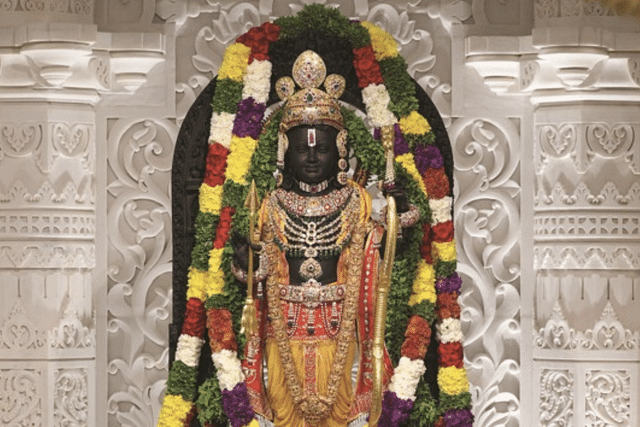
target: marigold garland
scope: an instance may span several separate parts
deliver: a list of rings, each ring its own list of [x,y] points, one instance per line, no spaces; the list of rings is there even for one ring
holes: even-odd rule
[[[158,427],[171,427],[182,426],[191,410],[191,404],[189,401],[185,401],[180,395],[175,395],[167,394],[164,398],[158,421]]]
[[[223,79],[228,78],[238,82],[242,82],[248,63],[251,52],[251,48],[241,43],[235,43],[227,47],[222,63],[218,72],[218,78]]]
[[[380,61],[386,58],[395,57],[398,53],[397,41],[391,35],[376,25],[366,21],[362,21],[361,25],[366,28],[371,38],[371,44],[374,51],[376,60]]]
[[[469,385],[465,369],[461,369],[454,366],[449,366],[447,367],[440,367],[438,374],[438,383],[442,391],[447,394],[454,396],[469,390]]]
[[[432,242],[432,249],[434,258],[438,258],[443,261],[452,261],[456,259],[456,246],[455,241],[452,240],[447,242]]]
[[[204,336],[204,324],[205,316],[204,307],[202,301],[197,298],[191,298],[187,301],[185,317],[182,328],[182,334],[188,335],[202,339]]]
[[[188,273],[188,280],[187,299],[195,299],[204,300],[206,297],[206,288],[205,283],[208,272],[199,270],[191,266]]]
[[[205,183],[200,187],[200,193],[199,197],[200,205],[200,209],[202,212],[209,213],[217,215],[220,211],[222,199],[222,186],[219,185],[212,187]]]
[[[428,133],[431,131],[431,127],[426,119],[416,111],[412,111],[408,116],[401,118],[399,122],[401,130],[405,134],[410,134],[423,135]]]

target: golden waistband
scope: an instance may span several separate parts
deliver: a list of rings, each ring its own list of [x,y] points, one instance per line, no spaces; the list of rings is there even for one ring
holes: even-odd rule
[[[311,280],[302,285],[279,285],[279,298],[283,301],[301,304],[311,308],[323,303],[341,301],[345,298],[346,292],[346,286],[342,284],[321,285],[318,281]]]

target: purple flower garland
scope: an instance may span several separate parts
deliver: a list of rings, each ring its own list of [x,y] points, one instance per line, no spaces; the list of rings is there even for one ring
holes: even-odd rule
[[[438,169],[444,166],[444,160],[439,150],[436,146],[432,145],[417,145],[414,151],[414,157],[417,169],[421,175],[429,168]]]
[[[223,407],[232,427],[241,427],[250,423],[254,417],[254,412],[250,403],[247,388],[245,382],[240,382],[231,391],[227,390],[222,390],[222,395]]]
[[[249,136],[257,140],[262,129],[262,121],[266,108],[266,104],[260,103],[256,103],[252,96],[241,101],[238,105],[238,110],[233,129],[233,134],[242,138],[243,137]]]
[[[378,425],[383,426],[398,426],[406,422],[410,417],[414,402],[409,399],[405,400],[398,397],[394,392],[386,391],[384,394],[382,405],[382,409]]]
[[[456,273],[446,278],[441,278],[436,281],[436,287],[439,292],[442,293],[458,292],[460,290],[462,283],[462,279]]]
[[[473,419],[473,415],[469,409],[452,409],[447,411],[443,414],[443,418],[445,422],[447,427],[472,427]]]

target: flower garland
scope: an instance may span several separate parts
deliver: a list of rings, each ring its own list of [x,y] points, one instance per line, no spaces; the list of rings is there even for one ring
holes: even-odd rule
[[[437,329],[439,360],[438,381],[442,402],[454,400],[466,400],[463,408],[449,409],[437,420],[434,413],[424,421],[429,424],[435,421],[445,426],[462,425],[449,423],[449,410],[463,411],[472,420],[467,401],[469,387],[468,380],[463,366],[462,341],[457,300],[460,281],[455,272],[456,255],[451,214],[452,208],[451,188],[444,170],[444,163],[441,153],[435,145],[431,145],[431,128],[428,122],[417,110],[417,103],[408,102],[405,111],[394,111],[400,118],[395,122],[395,116],[390,110],[391,106],[405,99],[415,98],[412,85],[393,85],[395,94],[388,94],[386,81],[393,80],[395,73],[385,72],[385,68],[397,69],[395,63],[402,61],[395,41],[388,33],[371,23],[363,22],[371,38],[371,46],[354,51],[356,72],[359,78],[368,115],[375,127],[395,125],[395,159],[414,180],[427,198],[431,212],[431,222],[425,221],[423,240],[420,250],[422,258],[419,262],[408,304],[413,307],[424,306],[416,310],[409,320],[401,350],[401,356],[383,400],[383,412],[379,421],[380,425],[398,425],[406,422],[415,400],[419,379],[425,371],[424,360],[430,340],[432,313],[437,313]],[[455,282],[459,287],[452,289],[435,289],[440,282]],[[437,228],[438,234],[431,233],[432,228]],[[427,317],[421,315],[426,311]]]
[[[241,366],[242,336],[237,333],[244,292],[229,270],[232,251],[227,243],[232,229],[247,235],[248,214],[242,206],[250,178],[256,178],[261,196],[274,187],[275,150],[278,116],[264,130],[262,123],[271,89],[272,65],[269,56],[269,46],[278,41],[295,38],[301,32],[311,28],[324,30],[331,36],[349,40],[353,49],[353,64],[368,116],[376,130],[373,138],[360,120],[349,110],[342,109],[350,142],[361,164],[370,171],[381,176],[384,172],[384,157],[379,139],[380,128],[394,126],[396,175],[405,182],[410,201],[419,207],[424,224],[415,225],[422,233],[408,233],[415,249],[394,262],[388,323],[403,321],[408,325],[400,349],[399,361],[384,397],[380,425],[396,426],[406,422],[410,416],[416,425],[435,425],[439,427],[470,426],[472,421],[468,381],[463,365],[462,340],[457,299],[461,281],[455,273],[456,257],[453,235],[451,187],[444,170],[444,162],[428,122],[419,112],[413,84],[393,37],[369,22],[350,22],[335,10],[319,5],[308,5],[295,17],[284,17],[251,29],[227,48],[217,78],[204,180],[200,189],[200,211],[196,219],[196,239],[189,271],[186,314],[157,426],[178,427],[188,426],[197,412],[202,425],[225,422],[225,414],[232,427],[258,426],[250,405]],[[436,404],[422,378],[425,368],[423,360],[430,342],[432,322],[437,319],[436,334],[438,339],[440,403]],[[216,375],[196,389],[197,368],[206,326]],[[413,313],[408,317],[400,307],[408,303]],[[407,289],[406,276],[415,278]]]

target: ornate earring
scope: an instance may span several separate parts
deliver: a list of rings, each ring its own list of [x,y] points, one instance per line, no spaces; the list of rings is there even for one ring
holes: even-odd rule
[[[284,168],[284,162],[285,154],[288,148],[288,144],[289,142],[287,137],[285,133],[281,130],[278,135],[278,139],[277,156],[276,165],[278,169],[283,170]]]
[[[347,168],[348,170],[348,163],[346,159],[348,154],[347,147],[347,133],[346,129],[342,129],[338,134],[336,141],[338,151],[340,158],[338,164],[340,171],[337,175],[337,180],[339,184],[344,185],[347,183],[348,179]]]
[[[347,154],[347,134],[348,136],[346,129],[341,129],[338,134],[336,140],[336,144],[338,148],[339,156],[342,158],[346,158]]]

